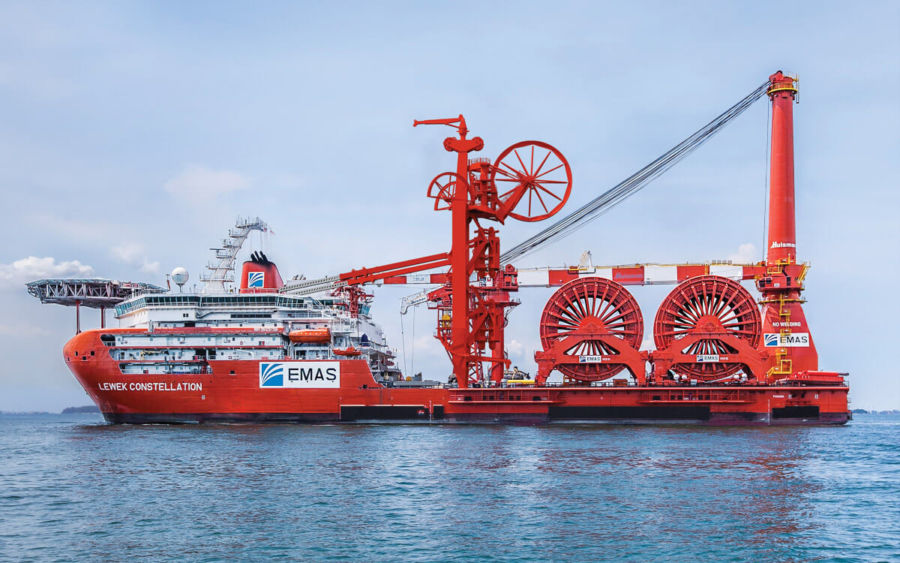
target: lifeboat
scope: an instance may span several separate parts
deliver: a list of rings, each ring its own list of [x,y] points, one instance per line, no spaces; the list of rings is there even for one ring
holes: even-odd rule
[[[335,348],[333,351],[334,354],[340,356],[358,356],[362,353],[358,348],[352,347],[341,349]]]
[[[330,342],[331,338],[330,330],[327,328],[322,328],[318,329],[306,329],[296,330],[289,332],[288,337],[291,342],[300,343],[325,343]]]

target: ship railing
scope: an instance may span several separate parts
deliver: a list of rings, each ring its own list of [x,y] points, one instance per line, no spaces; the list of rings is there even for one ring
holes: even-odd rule
[[[644,403],[667,404],[702,403],[744,403],[751,402],[750,394],[746,390],[736,389],[725,390],[694,388],[689,390],[656,388],[658,389],[643,391],[640,401]]]
[[[155,360],[133,360],[129,359],[118,362],[119,369],[124,373],[128,375],[142,375],[146,369],[149,374],[151,369],[158,370],[158,373],[176,375],[199,375],[211,373],[211,369],[206,360],[181,360],[174,362],[166,362]],[[131,370],[140,370],[136,373]]]
[[[330,325],[331,333],[339,333],[341,334],[353,332],[355,328],[354,324],[352,323],[333,320]]]
[[[498,403],[524,403],[537,404],[555,402],[551,395],[551,391],[544,388],[524,387],[518,388],[477,388],[461,389],[449,392],[449,402],[459,404]]]

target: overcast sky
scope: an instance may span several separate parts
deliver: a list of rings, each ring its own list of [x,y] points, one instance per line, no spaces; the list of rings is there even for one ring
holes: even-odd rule
[[[197,279],[212,247],[239,215],[260,215],[276,233],[253,241],[277,261],[285,278],[301,272],[311,277],[448,250],[449,216],[435,213],[424,194],[431,177],[454,166],[454,157],[440,146],[449,128],[411,128],[412,119],[465,115],[473,133],[486,139],[482,156],[492,158],[514,142],[532,138],[552,143],[568,157],[575,184],[566,211],[572,211],[653,159],[781,69],[800,74],[800,104],[795,107],[798,256],[814,266],[807,279],[806,311],[824,369],[850,372],[852,407],[900,409],[900,383],[895,364],[898,332],[900,128],[900,2],[740,2],[604,2],[300,3],[147,2],[74,3],[0,2],[0,234],[6,242],[0,251],[0,410],[54,410],[90,402],[64,365],[60,348],[74,332],[74,309],[41,305],[24,291],[24,282],[47,276],[86,275],[164,283],[164,273],[181,264]],[[708,144],[643,191],[576,234],[524,259],[518,266],[563,265],[591,249],[596,265],[763,257],[767,103],[760,101]],[[402,343],[399,301],[408,289],[379,288],[374,312],[405,366],[442,380],[451,369],[435,339],[433,313],[424,309],[404,318]],[[540,310],[553,290],[522,290],[508,330],[510,356],[521,367],[532,370]],[[634,288],[646,318],[648,340],[655,310],[670,287]],[[511,223],[501,230],[506,249],[549,223]],[[97,326],[98,314],[87,310],[84,326]]]

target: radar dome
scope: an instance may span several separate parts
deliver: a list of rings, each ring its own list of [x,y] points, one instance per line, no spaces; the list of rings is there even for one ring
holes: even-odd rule
[[[188,271],[183,267],[176,267],[171,273],[171,277],[176,284],[181,287],[188,281],[189,277]]]

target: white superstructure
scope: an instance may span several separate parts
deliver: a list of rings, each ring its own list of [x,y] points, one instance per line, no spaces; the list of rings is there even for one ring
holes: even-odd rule
[[[208,295],[167,293],[139,295],[115,306],[121,329],[138,329],[110,334],[106,341],[124,373],[201,373],[211,360],[366,359],[376,379],[394,379],[400,375],[393,366],[393,352],[386,344],[382,329],[373,322],[364,307],[355,317],[350,314],[348,301],[342,297],[296,297],[274,293]]]

